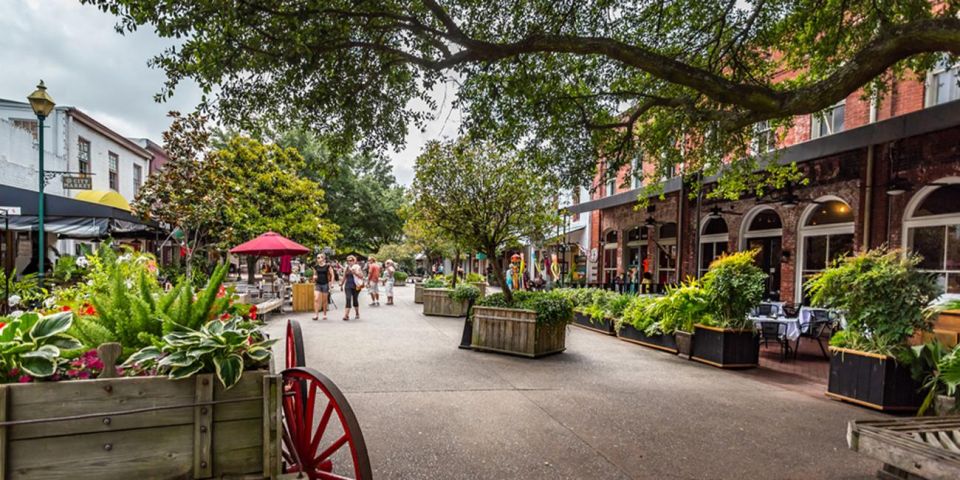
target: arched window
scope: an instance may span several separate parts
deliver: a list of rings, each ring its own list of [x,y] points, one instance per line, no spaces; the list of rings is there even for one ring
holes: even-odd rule
[[[721,217],[713,217],[707,219],[701,230],[700,243],[700,266],[699,270],[701,276],[706,272],[713,260],[729,250],[729,236],[727,222]]]
[[[742,249],[758,249],[759,252],[755,259],[756,263],[767,276],[764,299],[780,300],[782,241],[782,222],[777,212],[768,206],[758,206],[745,215],[740,240]]]
[[[805,303],[806,299],[805,285],[808,279],[817,273],[824,270],[837,260],[852,253],[854,249],[854,224],[855,216],[851,207],[843,201],[835,198],[825,197],[809,206],[801,217],[799,236],[798,283],[802,287],[796,290],[796,301]]]
[[[960,178],[952,177],[935,182],[948,185],[929,186],[921,189],[907,207],[907,215],[904,222],[906,248],[923,256],[919,269],[937,274],[944,291],[949,295],[960,295]]]
[[[603,246],[603,283],[612,283],[617,271],[617,248],[618,232],[615,230],[611,230],[604,235],[605,242]]]
[[[644,262],[648,257],[648,245],[650,229],[645,225],[629,229],[626,238],[625,260],[626,270],[630,277],[630,282],[639,283],[646,266],[649,269],[649,262]]]
[[[657,281],[661,284],[670,284],[677,283],[677,224],[672,222],[662,224],[659,229],[658,248],[659,252],[657,264]]]

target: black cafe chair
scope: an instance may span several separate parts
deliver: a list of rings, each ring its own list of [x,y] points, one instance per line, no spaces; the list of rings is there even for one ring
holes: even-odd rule
[[[769,342],[772,341],[780,346],[781,362],[783,362],[789,354],[791,349],[786,332],[787,324],[780,322],[772,322],[760,321],[760,338],[765,348]]]

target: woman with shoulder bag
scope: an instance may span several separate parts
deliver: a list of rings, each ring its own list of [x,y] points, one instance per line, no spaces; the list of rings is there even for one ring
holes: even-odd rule
[[[355,311],[355,315],[354,320],[359,319],[359,293],[364,284],[364,278],[363,273],[354,256],[351,255],[347,257],[347,267],[341,280],[341,285],[345,294],[346,302],[345,313],[343,320],[348,322],[350,308],[353,307]]]

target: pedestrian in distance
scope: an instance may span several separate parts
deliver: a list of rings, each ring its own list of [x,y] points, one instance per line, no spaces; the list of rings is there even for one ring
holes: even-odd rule
[[[314,273],[313,280],[315,284],[314,309],[313,321],[318,320],[319,312],[322,308],[323,316],[323,320],[327,320],[327,315],[329,300],[330,287],[334,282],[334,267],[328,263],[325,254],[321,253],[316,256],[317,263],[314,268]]]
[[[345,294],[346,304],[343,320],[348,322],[349,318],[350,308],[353,307],[355,312],[355,320],[359,319],[359,292],[363,289],[365,280],[362,269],[353,255],[347,256],[347,266],[341,280],[341,286]]]
[[[394,305],[393,296],[394,298],[394,289],[396,268],[392,259],[387,259],[384,263],[384,270],[383,279],[385,286],[385,292],[387,299],[387,306]]]
[[[367,286],[371,299],[370,306],[379,306],[379,287],[381,272],[381,267],[373,256],[369,256],[367,266],[368,271]]]

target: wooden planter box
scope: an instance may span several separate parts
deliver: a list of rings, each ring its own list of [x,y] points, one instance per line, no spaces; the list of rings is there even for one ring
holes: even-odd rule
[[[468,282],[472,285],[476,287],[480,290],[480,298],[482,298],[486,296],[486,292],[487,286],[486,282]]]
[[[293,311],[298,312],[313,311],[314,301],[314,283],[296,283],[292,285],[292,301]]]
[[[753,329],[739,330],[706,326],[697,324],[695,328],[691,359],[721,368],[753,368],[758,366],[759,356],[759,337]]]
[[[423,293],[425,289],[422,284],[418,282],[414,286],[414,303],[419,304],[423,304]]]
[[[627,323],[623,323],[617,335],[622,340],[629,342],[638,344],[655,349],[675,354],[678,352],[674,334],[667,334],[652,336],[648,336],[642,331]]]
[[[883,411],[916,411],[924,399],[919,392],[920,385],[912,379],[908,366],[899,364],[893,357],[841,348],[830,347],[831,355],[827,397]]]
[[[460,317],[466,316],[467,310],[467,301],[455,301],[449,297],[449,293],[453,290],[445,288],[429,288],[424,290],[423,297],[423,314],[433,316]]]
[[[564,351],[566,324],[546,325],[536,323],[536,312],[529,310],[475,306],[473,310],[473,327],[472,348],[479,350],[507,353],[534,358]]]
[[[609,335],[615,335],[615,320],[608,318],[604,318],[601,322],[596,322],[589,316],[578,311],[574,311],[573,324],[580,327]]]
[[[20,421],[78,416],[83,418],[0,427],[0,479],[208,479],[225,477],[238,478],[275,478],[280,470],[280,446],[278,424],[280,417],[280,379],[263,371],[248,371],[232,389],[224,391],[214,376],[207,374],[181,380],[170,380],[165,377],[138,377],[0,385],[0,421]],[[196,406],[206,402],[227,402]]]

